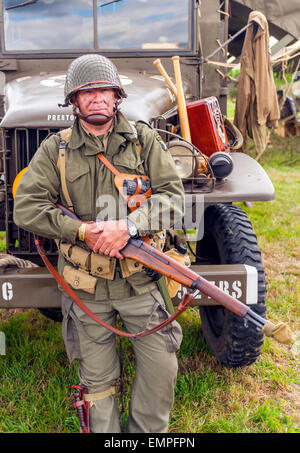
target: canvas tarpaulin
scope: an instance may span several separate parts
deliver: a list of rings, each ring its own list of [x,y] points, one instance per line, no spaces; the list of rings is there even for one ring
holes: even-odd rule
[[[266,17],[268,21],[273,23],[297,39],[300,39],[300,0],[235,0],[231,3],[233,8],[234,3],[238,3],[247,7],[252,10],[256,10],[262,12]]]

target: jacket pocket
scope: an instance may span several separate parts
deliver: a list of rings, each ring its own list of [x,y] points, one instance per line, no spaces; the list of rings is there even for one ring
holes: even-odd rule
[[[68,191],[76,213],[80,217],[87,216],[91,216],[92,210],[91,203],[92,205],[92,197],[90,191],[90,169],[88,164],[84,162],[80,162],[80,166],[76,165],[71,166],[66,168],[66,179]]]
[[[70,168],[67,168],[66,173],[66,177],[68,181],[72,183],[75,181],[88,173],[89,173],[89,167],[87,163],[82,162],[81,161],[80,166],[76,165],[70,166]]]
[[[128,157],[124,155],[120,156],[119,155],[114,157],[113,162],[113,163],[121,173],[144,175],[145,173],[144,165],[144,160],[138,159],[134,160],[132,154]]]

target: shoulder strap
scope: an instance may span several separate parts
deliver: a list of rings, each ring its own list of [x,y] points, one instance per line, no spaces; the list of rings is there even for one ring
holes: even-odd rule
[[[102,153],[99,153],[95,156],[97,156],[99,160],[101,160],[106,167],[116,176],[120,174],[119,170],[117,170],[114,166]]]
[[[135,148],[136,151],[138,156],[140,157],[141,156],[142,148],[141,143],[139,141],[135,141],[137,142],[134,142]]]
[[[70,140],[72,132],[72,128],[71,127],[60,131],[58,132],[60,133],[58,133],[62,140],[65,141],[66,144],[68,144]]]
[[[139,158],[141,156],[142,146],[139,140],[138,134],[136,126],[136,123],[132,121],[129,122],[135,136],[135,139],[134,144],[136,152]]]
[[[58,133],[59,139],[59,152],[57,164],[60,173],[62,190],[67,203],[69,209],[74,213],[74,208],[67,188],[66,179],[66,167],[65,163],[66,145],[69,143],[72,131],[72,127],[67,129],[63,130]]]

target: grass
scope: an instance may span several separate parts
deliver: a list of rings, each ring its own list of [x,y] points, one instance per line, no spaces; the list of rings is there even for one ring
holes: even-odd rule
[[[2,250],[3,253],[4,252],[5,252],[6,247],[5,232],[1,231],[3,232],[0,232],[0,254]]]
[[[227,117],[232,119],[234,118],[235,110],[235,103],[236,105],[235,99],[233,99],[230,97],[228,97],[227,108]]]
[[[179,318],[183,329],[184,337],[178,356],[179,369],[175,392],[175,403],[170,415],[169,433],[299,433],[299,367],[297,343],[292,346],[282,345],[266,337],[260,357],[250,366],[236,369],[221,367],[209,350],[202,334],[199,313],[196,307],[190,309]],[[0,432],[11,433],[78,433],[79,425],[73,406],[72,384],[77,383],[77,365],[68,363],[61,335],[61,325],[45,318],[36,310],[20,310],[10,311],[0,310],[0,330],[6,334],[6,356],[0,356]],[[270,147],[263,156],[262,163],[276,188],[276,200],[266,203],[254,203],[252,210],[240,204],[251,220],[261,248],[268,284],[268,318],[275,322],[284,321],[299,335],[299,230],[299,201],[300,186],[298,154],[300,147],[300,138],[281,139],[274,136]],[[125,418],[128,412],[128,405],[134,369],[134,357],[128,340],[122,340],[124,354]]]

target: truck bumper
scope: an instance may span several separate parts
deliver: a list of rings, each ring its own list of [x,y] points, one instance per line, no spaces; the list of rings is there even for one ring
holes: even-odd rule
[[[60,308],[60,293],[55,280],[46,268],[38,267],[39,268],[17,269],[4,269],[0,277],[0,285],[1,289],[0,298],[0,308],[14,309],[15,308]],[[209,265],[205,266],[197,265],[192,266],[193,270],[201,276],[214,284],[224,291],[246,304],[257,304],[257,273],[256,268],[248,265],[236,264],[238,265]],[[199,293],[195,298],[193,305],[219,305],[215,301],[203,294]],[[173,300],[174,305],[178,305],[181,298],[186,290],[186,288],[180,288],[179,292]]]

